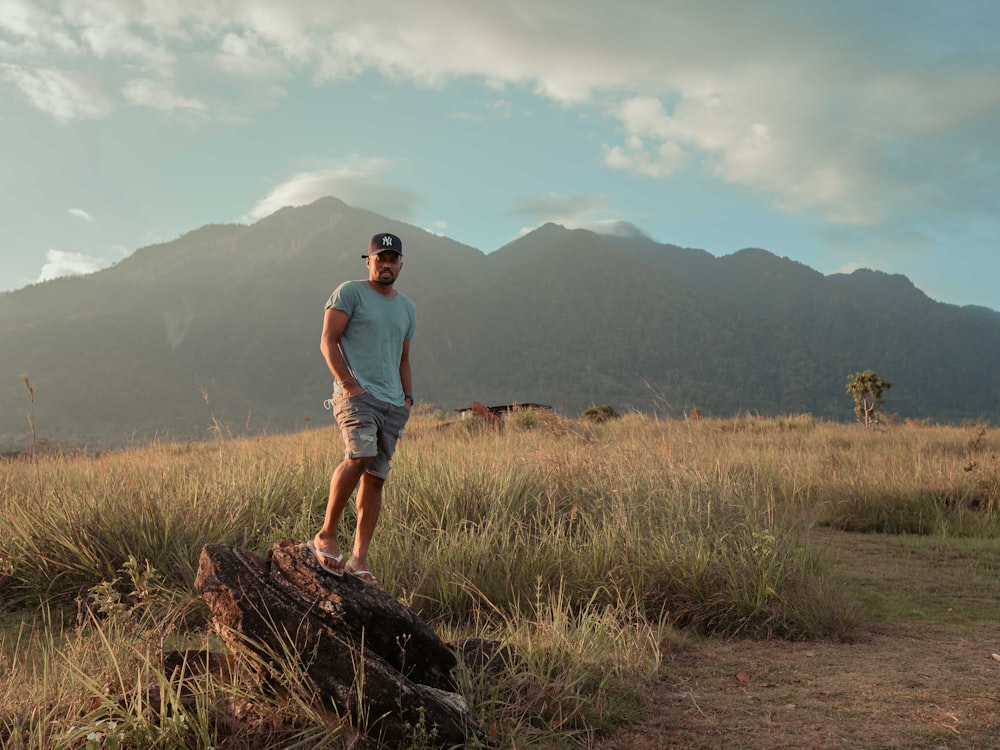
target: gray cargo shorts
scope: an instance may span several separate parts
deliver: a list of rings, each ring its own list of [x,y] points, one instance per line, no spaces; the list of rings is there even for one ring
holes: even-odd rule
[[[365,391],[352,397],[340,392],[333,398],[333,414],[341,430],[345,446],[345,458],[374,457],[366,472],[385,480],[388,475],[397,442],[402,435],[409,413],[405,406],[397,406],[376,398]]]

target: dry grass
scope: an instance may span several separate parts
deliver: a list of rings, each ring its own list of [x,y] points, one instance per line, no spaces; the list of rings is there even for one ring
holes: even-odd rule
[[[894,537],[823,532],[815,535],[814,542],[827,550],[843,577],[872,603],[872,619],[851,643],[703,639],[664,662],[658,687],[647,694],[649,710],[637,726],[621,731],[599,746],[615,750],[717,749],[770,750],[777,748],[881,748],[986,750],[1000,745],[1000,663],[991,654],[1000,654],[1000,586],[1000,552],[995,545],[921,540]]]
[[[950,427],[899,426],[877,430],[818,422],[811,418],[662,421],[634,415],[598,424],[529,412],[515,415],[503,430],[423,416],[413,420],[394,466],[372,561],[384,585],[452,637],[495,638],[518,651],[517,667],[466,688],[470,699],[505,747],[984,748],[997,733],[998,633],[1000,434],[982,425]],[[119,675],[111,684],[155,680],[157,654],[166,642],[205,644],[205,613],[189,589],[203,544],[222,540],[263,554],[277,538],[311,536],[323,512],[329,473],[341,455],[336,431],[323,428],[296,435],[148,446],[102,456],[54,455],[8,464],[0,478],[0,724],[27,749],[60,746],[59,738],[83,738],[113,715],[117,733],[156,738],[157,723],[139,703],[124,711],[90,675]],[[185,715],[195,747],[217,744],[209,691]],[[330,737],[331,728],[300,705],[291,732],[305,739]],[[252,695],[271,716],[287,715],[289,710]],[[95,606],[106,610],[98,620],[75,616]],[[895,532],[860,535],[846,529]],[[64,666],[86,663],[86,674]]]

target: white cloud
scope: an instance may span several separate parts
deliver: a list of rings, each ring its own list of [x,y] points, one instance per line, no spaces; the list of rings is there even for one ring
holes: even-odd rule
[[[89,213],[82,209],[76,208],[71,208],[67,210],[69,214],[83,220],[87,222],[93,222],[93,218]]]
[[[606,146],[604,150],[604,163],[611,167],[656,179],[664,179],[689,166],[694,157],[675,142],[669,141],[651,144],[641,138],[633,137],[628,140],[625,146]]]
[[[513,210],[514,215],[526,216],[545,221],[554,221],[558,223],[581,216],[589,216],[606,209],[609,203],[608,196],[601,194],[575,194],[571,195],[551,193],[523,198],[518,201]]]
[[[692,169],[764,196],[784,212],[814,214],[843,224],[870,225],[886,217],[949,201],[955,210],[996,211],[995,191],[974,175],[995,173],[1000,154],[996,139],[978,138],[983,147],[972,161],[959,145],[967,133],[995,130],[1000,103],[1000,78],[992,36],[950,38],[947,25],[953,4],[921,4],[921,13],[900,13],[901,4],[844,11],[838,3],[778,0],[762,5],[741,0],[593,3],[582,13],[574,0],[470,4],[449,0],[404,3],[397,0],[369,0],[361,5],[320,0],[287,0],[281,3],[235,3],[230,0],[178,0],[136,3],[132,0],[64,0],[50,12],[23,0],[0,0],[0,28],[8,34],[0,75],[60,122],[107,116],[113,104],[101,91],[123,89],[129,101],[166,110],[204,110],[204,81],[181,76],[184,63],[212,62],[198,71],[206,77],[240,75],[263,84],[302,73],[320,86],[373,70],[393,80],[436,86],[472,78],[494,91],[531,91],[559,106],[596,105],[620,128],[620,138],[604,139],[599,156],[609,168],[661,181]],[[333,177],[302,173],[261,203],[274,203]],[[53,55],[117,63],[107,80],[86,77],[87,65],[73,66]],[[977,8],[987,29],[998,13],[987,6]],[[916,57],[933,44],[932,64]],[[271,106],[276,98],[271,89],[258,106]],[[38,53],[34,69],[23,58]]]
[[[326,44],[329,35],[336,32],[342,25],[350,25],[365,17],[365,12],[355,15],[350,10],[342,16],[334,4],[305,0],[297,3],[249,4],[245,6],[240,19],[249,33],[265,42],[260,48],[268,47],[278,52],[285,60],[303,63],[315,57],[317,47]]]
[[[520,228],[519,234],[523,236],[543,224],[549,222],[561,225],[570,229],[585,229],[599,234],[635,237],[643,234],[630,223],[620,218],[606,218],[611,203],[607,195],[601,194],[579,194],[569,195],[549,193],[519,200],[513,212],[516,215],[530,217],[537,222],[533,225]]]
[[[67,252],[51,249],[46,252],[47,261],[43,266],[37,281],[41,282],[65,276],[88,274],[99,270],[108,264],[102,259],[76,252]]]
[[[2,77],[19,88],[36,108],[47,113],[60,123],[66,123],[76,119],[100,119],[111,113],[112,105],[110,99],[104,94],[97,82],[81,74],[48,68],[29,70],[15,65],[7,64],[0,68]]]
[[[405,220],[414,218],[417,195],[412,191],[389,184],[382,177],[392,164],[385,159],[353,156],[340,163],[298,173],[273,188],[269,194],[255,205],[245,220],[256,220],[267,216],[284,207],[305,205],[322,197],[333,196],[353,205],[364,207],[391,217]]]
[[[276,50],[267,48],[255,31],[247,30],[241,34],[230,32],[224,35],[219,44],[216,61],[220,68],[228,72],[251,77],[272,76],[281,73],[285,67],[285,62]]]
[[[176,61],[176,56],[167,46],[166,41],[156,37],[164,35],[169,30],[150,22],[154,17],[160,25],[163,21],[163,16],[147,17],[145,9],[123,0],[66,0],[61,7],[61,20],[78,34],[80,40],[97,59],[127,60],[145,70],[168,73]],[[160,3],[143,3],[154,7]],[[155,37],[151,41],[147,36]]]
[[[41,11],[28,2],[22,2],[18,0],[0,0],[0,29],[13,35],[25,38],[32,38],[37,36],[38,22],[43,15]]]
[[[151,43],[119,24],[113,23],[95,23],[84,30],[81,36],[98,59],[125,59],[141,62],[144,69],[160,72],[168,72],[175,61],[175,56],[162,46]]]
[[[1000,109],[1000,71],[989,77],[980,72],[925,75],[922,71],[880,66],[870,53],[846,54],[846,50],[830,50],[828,38],[814,54],[796,60],[793,49],[776,48],[770,55],[750,49],[750,63],[729,67],[707,61],[695,72],[672,74],[669,90],[659,94],[628,97],[609,112],[621,122],[622,142],[604,145],[606,165],[652,178],[666,178],[681,170],[697,168],[724,181],[770,197],[776,207],[794,214],[813,212],[832,222],[867,226],[933,200],[941,174],[962,170],[969,176],[974,170],[936,162],[940,136],[974,128],[988,112]],[[915,179],[919,164],[928,165],[926,179]],[[1000,157],[1000,149],[994,148],[985,158],[995,164]]]
[[[134,79],[127,82],[122,90],[126,99],[133,104],[163,111],[171,111],[179,109],[201,111],[207,110],[206,105],[197,99],[180,96],[175,93],[165,82],[146,79]]]

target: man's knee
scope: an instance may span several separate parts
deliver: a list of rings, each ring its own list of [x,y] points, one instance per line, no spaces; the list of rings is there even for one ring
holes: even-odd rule
[[[385,479],[369,471],[364,474],[362,478],[366,485],[367,486],[377,490],[383,486]]]
[[[371,465],[375,457],[373,456],[369,456],[351,457],[349,456],[344,458],[343,465],[348,468],[353,472],[359,475],[364,474]]]

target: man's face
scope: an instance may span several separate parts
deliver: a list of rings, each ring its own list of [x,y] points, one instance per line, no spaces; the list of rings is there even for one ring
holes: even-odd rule
[[[385,251],[375,255],[367,255],[366,262],[369,269],[369,281],[384,286],[391,286],[397,278],[402,264],[401,256],[393,251]]]

